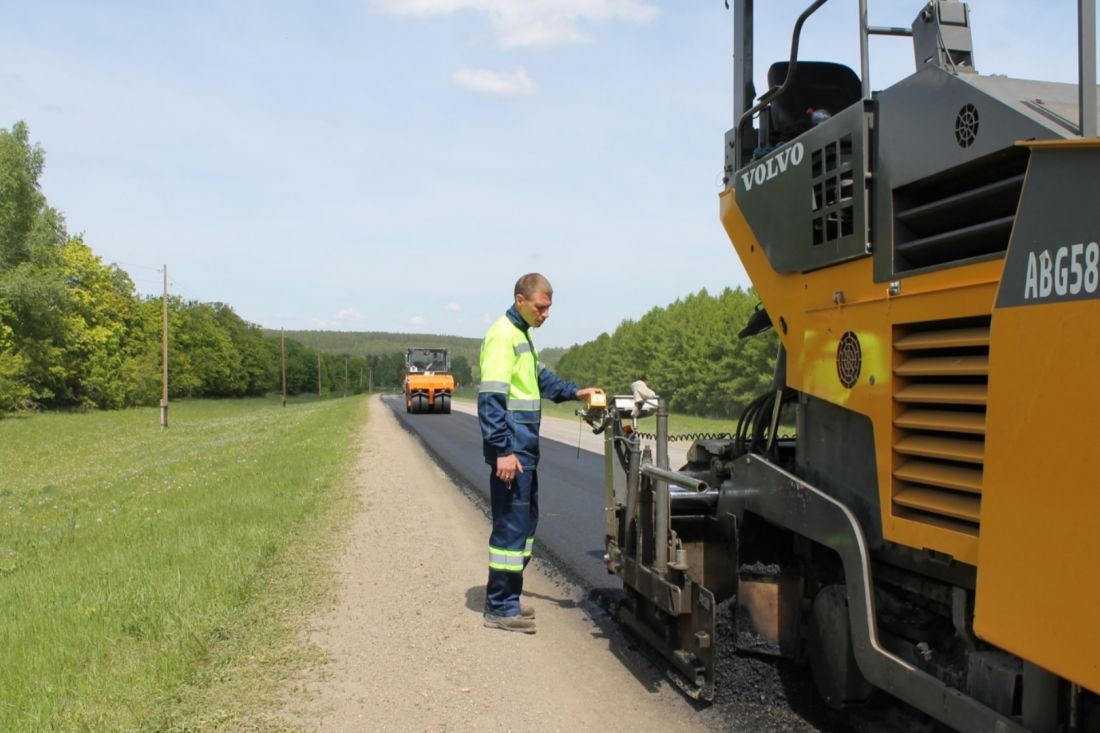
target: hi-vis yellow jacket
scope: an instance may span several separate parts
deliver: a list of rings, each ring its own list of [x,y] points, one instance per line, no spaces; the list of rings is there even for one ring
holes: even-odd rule
[[[539,364],[537,353],[530,338],[529,328],[514,306],[490,326],[482,345],[480,357],[481,379],[478,396],[478,415],[483,438],[483,451],[486,462],[494,466],[498,457],[515,454],[525,469],[536,467],[538,462],[541,399],[545,398],[557,402],[576,399],[577,385],[559,378]]]

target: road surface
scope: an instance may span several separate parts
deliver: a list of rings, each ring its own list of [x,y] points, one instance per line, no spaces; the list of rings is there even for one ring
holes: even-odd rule
[[[604,544],[603,456],[589,450],[603,442],[586,427],[581,434],[590,436],[579,451],[575,442],[571,445],[542,437],[539,471],[539,518],[535,555],[548,551],[585,586],[591,589],[618,588],[620,584],[615,576],[609,575],[603,562]],[[489,467],[483,459],[481,433],[471,407],[456,402],[454,411],[450,415],[406,414],[401,396],[389,395],[382,399],[393,410],[399,421],[422,439],[453,479],[488,502]],[[561,419],[544,418],[548,428],[560,437],[565,430],[577,436],[577,425]]]
[[[216,716],[205,730],[295,730],[325,733],[494,733],[574,731],[674,731],[678,733],[715,733],[728,729],[676,691],[600,608],[589,605],[582,589],[561,577],[547,562],[537,562],[525,572],[524,597],[537,613],[537,635],[517,634],[484,628],[485,546],[490,523],[433,460],[426,459],[422,441],[401,427],[395,414],[372,398],[358,437],[359,459],[353,479],[356,498],[354,515],[336,538],[332,568],[335,590],[304,624],[303,635],[318,662],[288,677],[282,702],[263,715],[272,724],[219,724]],[[745,726],[742,730],[760,731],[762,726]]]
[[[603,560],[604,508],[602,438],[566,419],[543,417],[540,471],[540,516],[535,549],[535,558],[550,556],[556,568],[569,576],[584,589],[615,592],[622,588],[619,579],[607,573]],[[820,731],[879,730],[880,725],[856,729],[824,708],[813,692],[807,671],[778,660],[739,655],[720,652],[716,665],[718,692],[715,704],[704,711],[709,724],[722,731]],[[451,415],[406,414],[401,394],[382,397],[401,425],[418,437],[451,479],[487,508],[489,468],[482,456],[480,431],[472,402],[454,402]],[[679,443],[670,446],[670,465],[683,465],[686,445]]]

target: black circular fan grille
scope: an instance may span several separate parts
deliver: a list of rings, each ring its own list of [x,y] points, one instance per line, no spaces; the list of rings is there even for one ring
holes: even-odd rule
[[[970,146],[975,141],[979,126],[979,117],[978,112],[975,106],[971,104],[966,104],[959,112],[955,121],[955,136],[958,143],[961,147],[966,148]]]
[[[853,387],[858,381],[861,369],[861,347],[855,332],[849,331],[842,336],[838,345],[837,356],[837,371],[840,382],[847,388]]]

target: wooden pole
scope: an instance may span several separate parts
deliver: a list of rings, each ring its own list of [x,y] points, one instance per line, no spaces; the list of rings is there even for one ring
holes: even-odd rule
[[[167,266],[165,263],[163,271],[162,321],[162,396],[160,404],[160,424],[163,430],[168,427],[168,302],[168,281]]]
[[[321,356],[318,352],[317,359],[317,368],[318,390],[318,397],[321,398],[322,396],[322,385],[321,362]]]
[[[345,377],[343,397],[347,399],[348,393],[348,357],[349,356],[345,355]]]
[[[286,366],[285,343],[285,329],[281,329],[281,373],[282,395],[282,407],[286,407],[287,394],[286,377]]]

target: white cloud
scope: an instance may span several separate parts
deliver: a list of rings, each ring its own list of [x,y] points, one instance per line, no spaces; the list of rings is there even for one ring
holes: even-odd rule
[[[322,330],[339,330],[339,324],[335,321],[326,321],[321,319],[313,318],[312,317],[311,322],[314,328]]]
[[[592,36],[581,29],[580,22],[603,22],[621,20],[638,23],[647,23],[657,15],[657,7],[642,0],[376,0],[375,6],[383,12],[421,17],[450,14],[464,10],[479,12],[487,16],[498,42],[504,47],[549,47],[566,44],[591,42]]]
[[[420,315],[415,315],[410,320],[410,325],[417,327],[424,326],[426,323],[426,319]]]
[[[444,309],[451,312],[458,312],[460,309],[460,305],[452,302],[445,305]]]
[[[483,69],[459,69],[452,74],[452,82],[457,86],[479,93],[507,95],[518,95],[531,94],[537,91],[537,86],[528,76],[524,67],[518,67],[512,72],[499,72]]]
[[[490,314],[486,312],[486,313],[483,314],[482,320],[484,324],[489,324],[492,322],[492,318]]]
[[[354,308],[345,308],[340,310],[336,314],[336,319],[346,321],[361,321],[367,319],[361,312]]]

